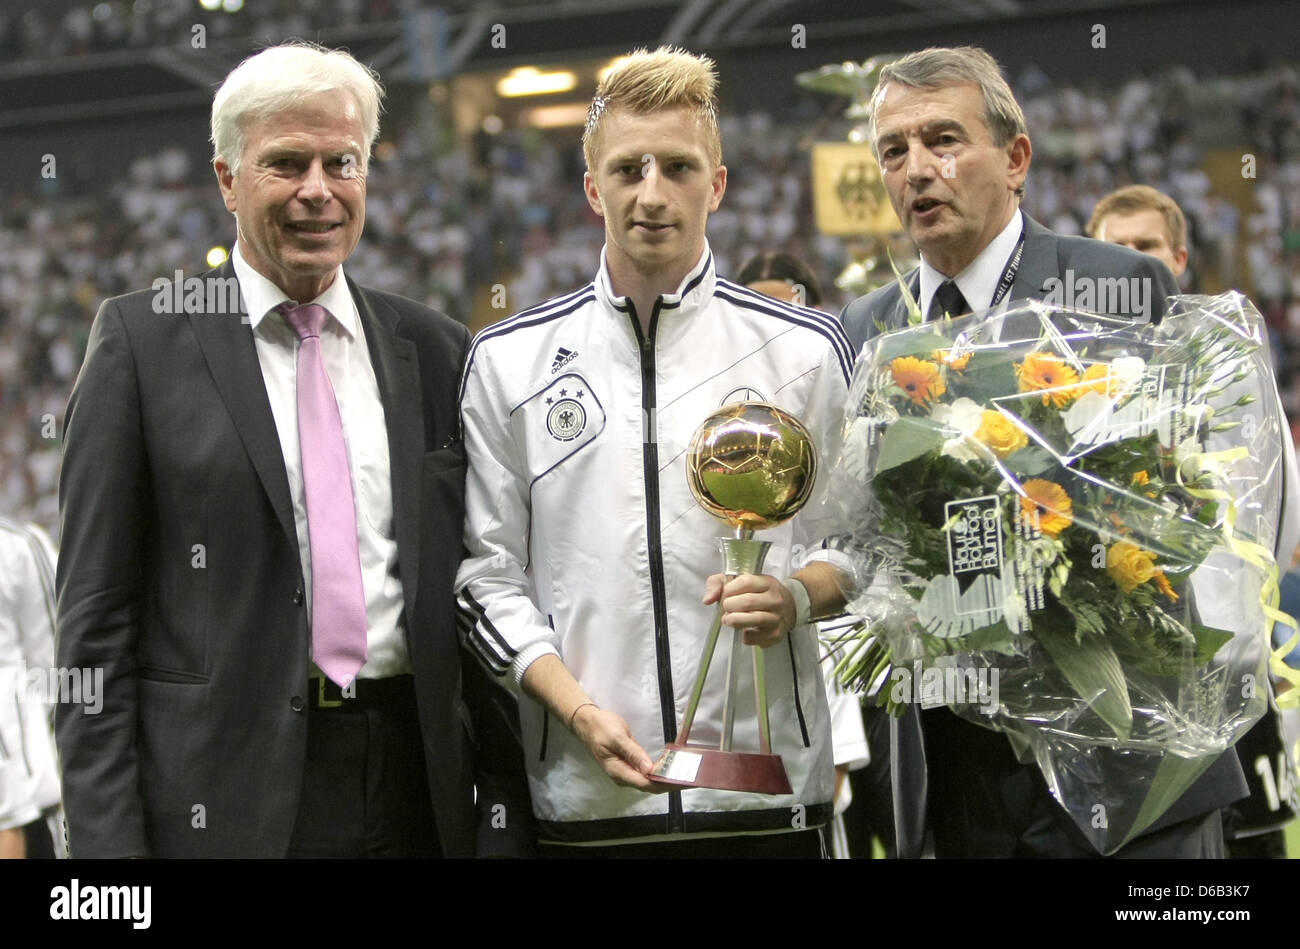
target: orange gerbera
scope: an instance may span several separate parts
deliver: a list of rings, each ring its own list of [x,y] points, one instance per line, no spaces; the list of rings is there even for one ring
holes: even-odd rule
[[[913,403],[920,405],[926,405],[945,393],[946,386],[941,377],[939,367],[936,363],[912,357],[899,357],[890,362],[890,369],[895,383],[906,392]]]
[[[1060,409],[1079,395],[1077,373],[1059,357],[1051,353],[1030,353],[1022,363],[1015,365],[1020,392],[1042,391],[1043,405],[1051,403]]]
[[[1088,367],[1081,378],[1079,386],[1081,392],[1093,391],[1103,396],[1108,396],[1112,395],[1113,378],[1108,364],[1096,363]]]
[[[934,350],[931,355],[936,362],[941,362],[945,364],[952,370],[959,372],[963,371],[967,366],[973,353],[968,352],[960,356],[953,356],[951,349],[942,349],[940,350]]]
[[[1179,598],[1178,594],[1174,591],[1167,578],[1163,570],[1156,568],[1153,573],[1152,581],[1160,592],[1172,601],[1176,602]]]
[[[1024,495],[1021,500],[1021,514],[1030,524],[1036,520],[1039,528],[1044,535],[1055,537],[1073,523],[1072,500],[1061,486],[1053,482],[1042,479],[1030,479],[1023,484]]]

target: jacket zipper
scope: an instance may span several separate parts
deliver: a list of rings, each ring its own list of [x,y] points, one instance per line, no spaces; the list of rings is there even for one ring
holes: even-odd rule
[[[804,746],[806,748],[811,746],[805,718],[799,693],[798,673],[792,636],[788,633],[785,637],[788,646],[793,687],[793,698]]]
[[[542,705],[543,715],[542,733],[541,735],[539,761],[545,761],[548,747],[550,713]],[[547,619],[548,625],[553,632],[554,628],[553,614],[548,614]]]
[[[657,667],[663,734],[666,743],[675,741],[677,733],[668,636],[665,583],[660,528],[654,339],[662,298],[657,298],[648,325],[648,335],[643,334],[634,304],[628,299],[629,315],[639,348],[642,390],[643,436],[643,474],[645,489],[649,564],[652,593]],[[685,831],[680,790],[668,794],[667,832]]]

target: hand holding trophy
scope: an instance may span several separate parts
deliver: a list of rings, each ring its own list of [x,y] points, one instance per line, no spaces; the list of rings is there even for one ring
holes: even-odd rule
[[[771,542],[753,539],[754,532],[782,524],[800,510],[811,494],[816,475],[816,453],[812,438],[801,422],[778,407],[764,402],[743,402],[723,407],[706,419],[695,432],[687,456],[687,478],[694,498],[706,511],[734,528],[734,536],[719,538],[727,579],[743,574],[760,574]],[[737,688],[744,645],[742,629],[733,629],[728,660],[721,740],[717,748],[687,743],[721,630],[722,605],[720,600],[676,741],[669,743],[650,775],[651,780],[675,785],[776,794],[792,793],[780,756],[771,752],[762,648],[751,647],[760,748],[757,753],[732,751]]]

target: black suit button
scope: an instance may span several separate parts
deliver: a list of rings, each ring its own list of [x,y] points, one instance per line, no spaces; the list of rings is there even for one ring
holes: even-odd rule
[[[304,598],[302,589],[296,589],[293,595],[293,601],[294,605],[301,605]]]
[[[296,695],[291,698],[290,703],[291,709],[296,712],[301,712],[305,707],[305,699],[301,696]]]

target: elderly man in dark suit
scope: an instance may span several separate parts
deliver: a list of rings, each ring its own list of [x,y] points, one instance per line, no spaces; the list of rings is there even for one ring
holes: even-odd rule
[[[239,233],[232,259],[207,275],[104,301],[68,408],[61,492],[63,551],[58,570],[60,666],[104,669],[102,710],[60,706],[57,727],[72,856],[465,856],[512,853],[528,827],[529,809],[507,720],[470,660],[462,667],[450,593],[461,549],[464,468],[455,396],[469,336],[463,326],[408,299],[354,285],[341,268],[362,234],[369,153],[377,132],[381,88],[371,72],[345,53],[294,44],[265,50],[234,69],[215,96],[212,120],[216,178]],[[475,735],[493,754],[474,759]]]
[[[1024,214],[1019,207],[1033,152],[1022,113],[994,60],[980,49],[924,49],[884,67],[873,101],[871,140],[891,203],[921,255],[921,266],[901,279],[927,319],[984,309],[1005,300],[1041,299],[1136,319],[1158,318],[1177,286],[1166,266],[1148,256],[1090,239],[1054,234]],[[1019,764],[1006,737],[960,719],[945,708],[919,712],[914,707],[894,726],[895,804],[900,854],[918,854],[927,816],[938,856],[1097,856],[1051,795],[1036,767]],[[1120,856],[1222,856],[1223,845],[1218,809],[1247,793],[1236,752],[1226,752],[1147,832],[1119,851]],[[850,303],[841,316],[849,336],[859,348],[874,334],[907,325],[909,306],[897,282]]]

